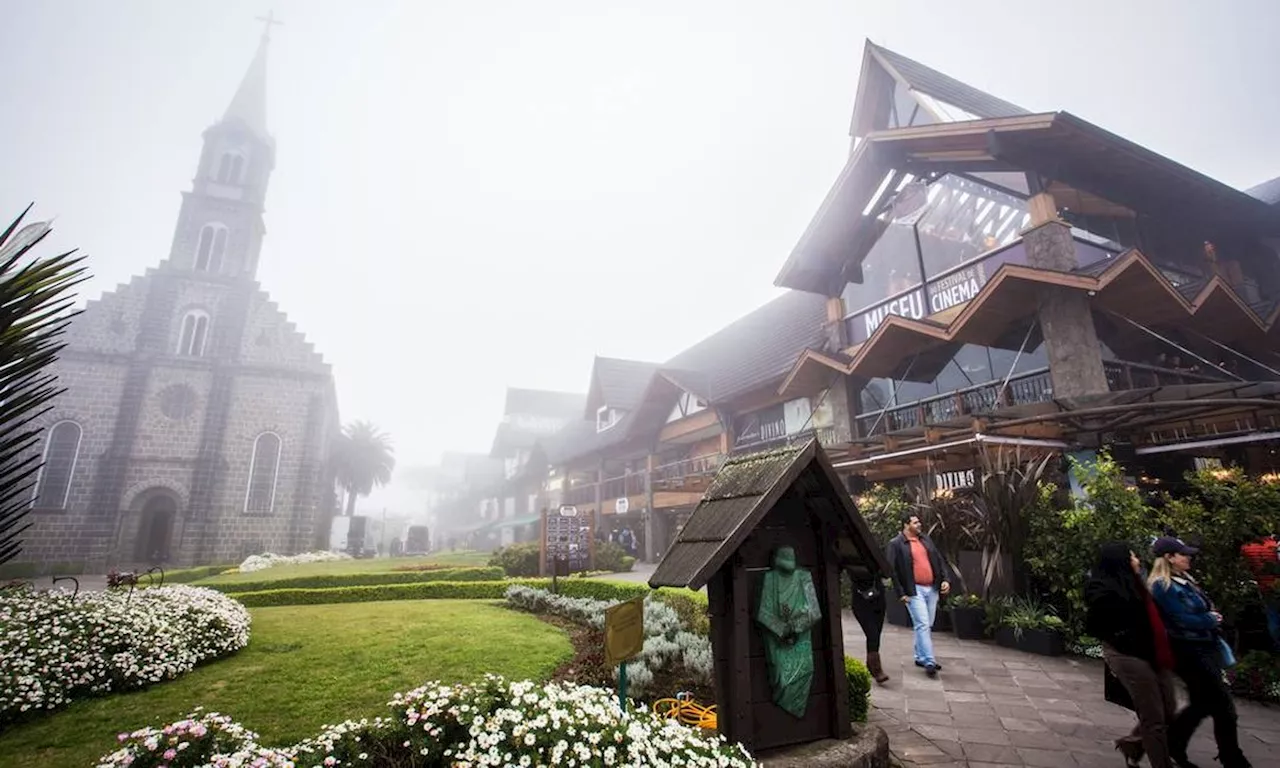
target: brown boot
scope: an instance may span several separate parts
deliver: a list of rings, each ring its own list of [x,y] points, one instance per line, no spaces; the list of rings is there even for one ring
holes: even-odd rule
[[[887,682],[890,678],[884,671],[879,652],[868,652],[866,660],[868,670],[875,681],[880,684]]]

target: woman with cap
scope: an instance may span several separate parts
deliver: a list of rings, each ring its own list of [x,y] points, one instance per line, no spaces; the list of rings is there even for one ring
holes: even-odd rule
[[[1138,725],[1131,734],[1116,741],[1116,748],[1124,755],[1127,766],[1138,766],[1145,751],[1153,768],[1173,768],[1168,742],[1168,728],[1176,713],[1176,699],[1172,676],[1175,658],[1160,614],[1140,575],[1140,561],[1125,542],[1112,542],[1104,544],[1084,590],[1087,633],[1101,640],[1106,668],[1105,688],[1107,700],[1134,710],[1138,717]]]
[[[1187,746],[1196,728],[1207,716],[1212,718],[1219,752],[1218,758],[1224,768],[1250,768],[1250,764],[1240,748],[1237,727],[1237,716],[1231,694],[1223,678],[1223,668],[1229,662],[1224,656],[1225,643],[1219,634],[1223,616],[1215,610],[1211,601],[1190,576],[1192,558],[1199,550],[1174,537],[1166,536],[1157,539],[1152,546],[1155,558],[1149,580],[1152,595],[1161,612],[1174,651],[1176,672],[1186,685],[1190,702],[1175,718],[1169,730],[1169,749],[1175,765],[1185,768],[1192,765],[1186,758]]]

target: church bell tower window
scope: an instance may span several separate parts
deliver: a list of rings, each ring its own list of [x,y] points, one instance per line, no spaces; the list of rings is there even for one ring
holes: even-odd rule
[[[183,318],[177,351],[177,354],[186,356],[199,357],[203,356],[209,328],[209,315],[201,310],[191,310]]]
[[[221,156],[215,180],[219,183],[226,184],[240,184],[244,161],[244,157],[236,153],[226,153]]]
[[[204,226],[201,230],[196,253],[195,268],[198,271],[221,273],[227,240],[227,229],[223,224],[213,223]]]

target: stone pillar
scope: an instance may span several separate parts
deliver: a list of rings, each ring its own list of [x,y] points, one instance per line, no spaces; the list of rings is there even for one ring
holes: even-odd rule
[[[1109,391],[1102,359],[1101,348],[1092,318],[1089,297],[1081,291],[1057,286],[1046,285],[1039,288],[1037,313],[1045,345],[1055,397],[1068,398]],[[1067,273],[1078,266],[1074,241],[1066,223],[1055,218],[1035,225],[1022,234],[1029,266]]]
[[[827,400],[831,403],[834,432],[834,443],[842,444],[851,442],[854,436],[854,426],[857,410],[857,394],[853,391],[854,385],[849,376],[840,375],[829,389],[827,395]]]

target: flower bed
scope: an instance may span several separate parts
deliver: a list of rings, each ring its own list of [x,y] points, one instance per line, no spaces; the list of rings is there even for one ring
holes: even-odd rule
[[[259,571],[282,565],[291,565],[348,560],[352,559],[351,555],[344,553],[324,551],[315,551],[289,556],[267,553],[249,556],[238,567],[239,572],[246,573]]]
[[[51,710],[86,696],[141,687],[181,675],[200,663],[237,651],[249,643],[250,617],[243,605],[212,590],[181,585],[136,590],[84,593],[73,599],[69,591],[32,592],[13,590],[0,595],[0,724],[34,711]]]
[[[248,607],[428,599],[503,600],[508,586],[517,585],[545,588],[551,586],[551,579],[536,578],[516,580],[459,582],[454,581],[306,589],[274,589],[244,593],[235,593],[234,597]],[[572,596],[620,601],[651,593],[645,584],[578,579],[560,579],[559,586],[561,593]],[[659,590],[659,597],[665,601],[682,601],[687,590]]]
[[[665,670],[678,672],[686,682],[705,687],[711,685],[713,671],[711,643],[706,636],[689,632],[674,609],[650,597],[644,602],[644,624],[645,640],[641,654],[627,664],[627,676],[635,696],[643,698],[652,692],[656,674]],[[617,602],[552,594],[546,590],[516,585],[506,589],[506,601],[515,607],[535,613],[548,613],[600,630],[604,628],[606,610]]]
[[[621,711],[612,691],[596,687],[509,681],[489,675],[479,684],[447,686],[435,682],[394,698],[391,717],[348,722],[327,728],[315,737],[288,748],[268,748],[256,743],[256,736],[222,715],[197,713],[163,729],[146,728],[119,736],[120,748],[100,759],[98,768],[148,768],[162,765],[174,768],[251,765],[266,768],[289,766],[404,766],[502,765],[735,766],[756,765],[746,751],[717,735],[639,710]]]

